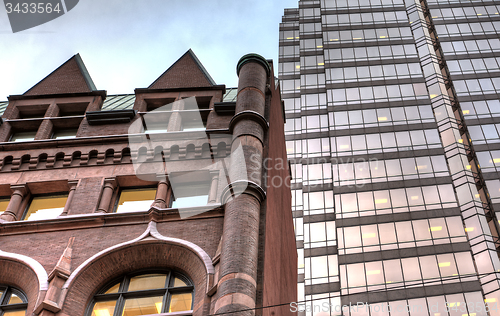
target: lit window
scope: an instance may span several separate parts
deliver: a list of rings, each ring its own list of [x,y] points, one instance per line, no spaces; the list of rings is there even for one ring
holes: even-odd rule
[[[29,132],[22,132],[14,133],[9,141],[14,142],[34,141],[36,135],[36,131],[31,131]]]
[[[10,199],[6,198],[0,198],[0,213],[4,212],[7,208],[8,205],[10,201]]]
[[[120,196],[116,208],[116,212],[119,213],[141,211],[145,211],[149,210],[152,203],[154,202],[156,194],[156,188],[142,188],[138,189],[125,189],[120,192]]]
[[[64,139],[75,138],[77,133],[78,129],[65,129],[63,130],[59,130],[55,131],[52,137],[52,139]]]
[[[5,316],[22,316],[26,315],[27,304],[27,300],[24,294],[18,290],[10,287],[0,286],[0,315]]]
[[[134,315],[135,316],[177,312],[192,311],[193,292],[194,288],[191,282],[183,276],[175,273],[157,273],[125,276],[107,286],[96,294],[92,303],[92,308],[90,316]]]
[[[202,206],[206,205],[208,201],[209,183],[192,183],[188,184],[180,184],[171,186],[173,190],[172,203],[172,208],[184,208],[191,207]]]
[[[33,220],[52,219],[56,218],[61,214],[64,209],[66,203],[67,197],[66,195],[58,195],[54,196],[42,196],[34,197],[31,202],[24,217],[24,220]]]

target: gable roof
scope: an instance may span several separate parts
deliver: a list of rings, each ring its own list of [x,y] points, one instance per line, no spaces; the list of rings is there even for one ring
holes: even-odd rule
[[[215,82],[190,48],[186,53],[182,56],[148,87],[150,89],[163,89],[184,88],[189,87],[189,88],[213,86],[217,84]]]
[[[76,54],[47,76],[23,94],[24,96],[57,94],[74,93],[80,93],[89,92],[97,90],[79,54]]]

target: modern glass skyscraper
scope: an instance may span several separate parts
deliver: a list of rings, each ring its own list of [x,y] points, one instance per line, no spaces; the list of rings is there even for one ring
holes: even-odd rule
[[[456,0],[299,0],[298,9],[286,9],[280,28],[279,74],[286,111],[287,148],[293,172],[293,209],[299,258],[299,299],[309,301],[295,308],[305,315],[478,316],[500,314],[500,262],[498,258],[500,197],[500,1]],[[369,303],[363,307],[340,310],[340,305]]]

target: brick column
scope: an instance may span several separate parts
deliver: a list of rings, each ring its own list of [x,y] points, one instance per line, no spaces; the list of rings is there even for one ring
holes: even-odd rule
[[[265,197],[265,191],[260,187],[262,172],[261,168],[264,135],[267,129],[267,122],[264,117],[266,84],[270,74],[270,66],[263,57],[253,54],[242,56],[237,67],[239,78],[238,95],[235,114],[230,123],[230,129],[233,134],[232,153],[240,146],[242,146],[244,153],[244,158],[235,154],[231,155],[231,163],[229,171],[231,182],[224,190],[221,202],[225,204],[225,212],[223,234],[221,248],[220,270],[217,293],[218,298],[214,308],[216,313],[232,313],[232,315],[255,315],[254,310],[248,310],[256,307],[256,294],[259,230],[261,204]],[[241,196],[233,196],[233,192],[242,192]],[[246,163],[246,168],[241,168],[242,163]]]
[[[97,211],[96,209],[96,213],[107,213],[110,211],[109,209],[114,190],[115,189],[117,184],[115,178],[108,178],[104,179],[104,186],[99,205]]]
[[[36,134],[35,139],[36,140],[46,139],[50,139],[53,133],[53,124],[50,119],[44,119],[41,124]],[[59,116],[59,108],[56,103],[52,103],[47,110],[45,114],[45,118],[51,117],[55,117]]]
[[[167,203],[166,205],[168,190],[169,190],[169,186],[166,180],[160,180],[158,184],[155,199],[152,206],[159,208],[167,208]]]
[[[180,111],[184,110],[184,101],[180,100],[176,101],[172,104],[172,112],[168,122],[167,131],[169,132],[176,131],[180,131],[181,129],[182,123],[182,119]]]
[[[22,211],[20,208],[22,204],[23,198],[27,195],[28,191],[27,187],[23,184],[24,185],[11,185],[11,189],[12,193],[11,198],[6,210],[0,215],[0,220],[7,221],[15,221],[20,220],[22,215]]]
[[[75,191],[77,186],[79,182],[78,180],[74,180],[72,181],[68,181],[69,188],[69,192],[67,200],[63,211],[59,216],[64,216],[68,215]]]
[[[217,192],[219,180],[219,173],[218,171],[210,174],[211,178],[211,182],[208,200],[208,203],[216,203],[217,201]]]

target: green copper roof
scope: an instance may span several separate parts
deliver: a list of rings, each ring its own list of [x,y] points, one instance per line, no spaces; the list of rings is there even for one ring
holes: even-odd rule
[[[135,94],[121,94],[119,95],[111,95],[107,96],[106,100],[105,100],[101,110],[104,111],[125,110],[129,109],[133,109],[134,104],[135,100]],[[227,88],[225,94],[223,98],[223,102],[235,102],[237,97],[237,88]],[[9,101],[0,102],[0,116],[3,114],[7,107]]]

